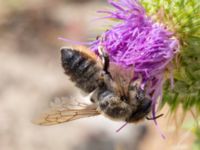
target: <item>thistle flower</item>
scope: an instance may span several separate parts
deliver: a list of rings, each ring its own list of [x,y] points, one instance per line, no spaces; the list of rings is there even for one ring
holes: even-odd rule
[[[136,0],[117,0],[119,1],[108,0],[109,4],[113,6],[116,9],[112,11],[99,11],[108,15],[104,18],[114,19],[119,21],[115,25],[102,34],[104,38],[103,37],[103,41],[97,40],[92,42],[91,49],[98,54],[98,47],[100,43],[104,46],[108,53],[112,62],[119,64],[124,67],[134,66],[134,78],[137,78],[138,76],[142,76],[143,82],[141,87],[148,85],[147,89],[147,93],[152,97],[153,105],[153,116],[155,116],[155,106],[158,99],[162,97],[162,87],[165,80],[164,76],[167,68],[171,68],[170,71],[172,71],[172,61],[174,57],[179,49],[179,44],[178,40],[174,37],[174,33],[168,30],[168,28],[163,25],[156,22],[150,17],[152,16],[147,16],[145,10],[140,3]]]

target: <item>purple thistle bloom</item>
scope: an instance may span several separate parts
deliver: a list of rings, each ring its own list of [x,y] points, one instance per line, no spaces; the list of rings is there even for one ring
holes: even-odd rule
[[[143,80],[142,88],[148,83],[147,92],[151,96],[153,103],[153,108],[152,112],[155,117],[155,109],[156,101],[160,98],[162,98],[162,88],[164,81],[164,73],[166,69],[171,63],[170,63],[176,54],[179,47],[179,43],[177,39],[173,37],[173,33],[169,31],[162,25],[155,22],[151,18],[147,16],[144,9],[137,0],[117,0],[119,1],[108,0],[109,4],[110,4],[116,9],[113,11],[98,11],[101,13],[105,13],[108,15],[104,18],[107,18],[118,20],[120,21],[111,28],[102,34],[104,38],[103,41],[97,40],[92,42],[90,46],[92,50],[98,54],[98,48],[99,44],[103,45],[107,51],[110,57],[111,61],[125,67],[134,66],[134,79],[141,75]]]

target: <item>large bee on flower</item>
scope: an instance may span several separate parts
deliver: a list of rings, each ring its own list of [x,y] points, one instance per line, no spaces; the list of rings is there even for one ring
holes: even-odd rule
[[[50,125],[62,123],[82,118],[94,116],[101,114],[111,119],[116,120],[124,121],[128,123],[133,123],[145,118],[150,120],[155,118],[148,118],[147,116],[151,109],[151,104],[152,102],[149,96],[145,94],[145,89],[141,89],[141,79],[133,80],[133,68],[124,68],[120,66],[109,61],[109,57],[104,47],[100,45],[99,48],[99,58],[96,54],[84,47],[72,48],[61,48],[61,59],[65,74],[69,76],[74,83],[82,90],[87,93],[92,93],[90,98],[91,104],[85,104],[80,101],[74,101],[67,103],[65,107],[59,108],[61,107],[55,108],[43,114],[36,122],[37,124],[44,125]]]

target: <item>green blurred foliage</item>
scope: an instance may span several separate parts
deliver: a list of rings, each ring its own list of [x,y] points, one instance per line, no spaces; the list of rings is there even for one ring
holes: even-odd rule
[[[200,148],[200,128],[197,128],[195,133],[196,137],[196,139],[193,145],[192,150],[199,150]]]

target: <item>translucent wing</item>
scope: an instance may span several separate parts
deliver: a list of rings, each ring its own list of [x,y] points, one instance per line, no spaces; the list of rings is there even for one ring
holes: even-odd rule
[[[117,89],[120,94],[121,92],[121,95],[127,95],[128,89],[128,87],[130,83],[133,79],[134,75],[134,69],[133,67],[125,68],[118,64],[114,63],[110,63],[109,72],[110,72],[113,79],[117,84],[118,85],[118,89]]]
[[[39,125],[43,125],[45,126],[58,124],[66,122],[87,117],[95,116],[100,114],[97,110],[97,109],[96,105],[92,104],[88,104],[82,103],[75,101],[71,101],[74,103],[66,103],[58,104],[53,104],[52,108],[48,110],[48,111],[44,113],[37,119],[32,122]]]

